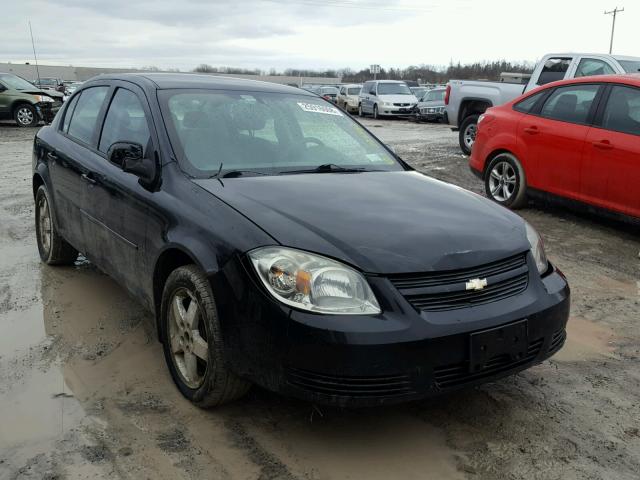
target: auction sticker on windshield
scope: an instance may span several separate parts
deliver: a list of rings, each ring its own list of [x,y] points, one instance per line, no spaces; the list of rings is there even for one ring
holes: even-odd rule
[[[342,116],[342,113],[336,108],[328,106],[321,105],[310,103],[301,102],[297,102],[297,105],[303,110],[307,112],[328,114],[333,115]]]

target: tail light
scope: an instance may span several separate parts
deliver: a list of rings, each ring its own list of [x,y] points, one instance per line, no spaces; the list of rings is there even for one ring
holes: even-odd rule
[[[451,89],[451,85],[449,84],[447,84],[445,92],[444,101],[445,105],[448,105],[449,103]]]

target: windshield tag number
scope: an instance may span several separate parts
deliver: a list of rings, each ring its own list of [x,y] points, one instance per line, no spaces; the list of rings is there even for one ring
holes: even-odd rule
[[[331,115],[342,116],[342,113],[336,108],[328,106],[321,105],[310,103],[301,102],[297,102],[297,105],[303,110],[307,112],[327,114]]]

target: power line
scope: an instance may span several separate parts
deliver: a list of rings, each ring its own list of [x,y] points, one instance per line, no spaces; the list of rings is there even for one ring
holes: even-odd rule
[[[619,9],[618,10],[617,5],[614,10],[610,11],[605,11],[604,14],[607,15],[612,15],[612,26],[610,43],[609,54],[613,53],[612,52],[613,41],[614,37],[615,25],[617,13],[623,12],[625,8]]]

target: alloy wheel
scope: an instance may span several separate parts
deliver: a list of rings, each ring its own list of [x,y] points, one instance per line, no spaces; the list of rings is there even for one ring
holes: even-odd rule
[[[490,173],[489,182],[489,187],[491,194],[497,201],[502,202],[509,200],[516,191],[517,179],[515,170],[509,162],[505,161],[502,161],[495,164]]]
[[[205,321],[202,310],[194,294],[186,288],[180,288],[174,294],[170,302],[168,329],[172,358],[177,371],[186,385],[193,389],[199,388],[203,383],[208,366],[209,358],[207,335],[205,328]]]
[[[477,128],[476,124],[472,124],[474,123],[468,125],[465,129],[463,137],[464,138],[464,142],[467,147],[469,150],[472,148],[473,144],[475,141],[476,134],[477,132]]]
[[[18,109],[16,116],[18,122],[22,125],[31,125],[34,119],[34,115],[32,110],[26,107],[22,107]]]
[[[49,254],[51,247],[52,225],[49,206],[46,196],[41,195],[39,199],[37,207],[38,209],[38,231],[41,245],[46,254]]]

